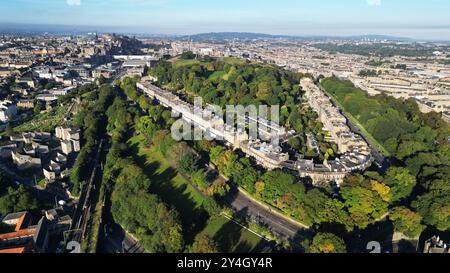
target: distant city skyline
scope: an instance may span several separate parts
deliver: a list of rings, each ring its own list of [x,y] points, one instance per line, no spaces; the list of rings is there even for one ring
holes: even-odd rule
[[[255,32],[271,34],[310,36],[328,35],[333,36],[343,36],[375,34],[434,40],[450,40],[450,17],[447,13],[450,9],[450,1],[440,0],[325,0],[318,1],[304,0],[279,0],[275,1],[253,0],[240,1],[236,0],[216,0],[212,1],[202,0],[53,0],[0,0],[2,7],[0,14],[0,25],[23,24],[89,27],[97,28],[101,30],[155,34],[175,34],[180,35],[210,32]]]

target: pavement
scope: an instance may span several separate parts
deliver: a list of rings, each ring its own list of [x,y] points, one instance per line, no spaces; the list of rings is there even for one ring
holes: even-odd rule
[[[391,164],[390,160],[384,156],[382,151],[381,151],[364,135],[358,126],[351,121],[351,119],[345,111],[339,107],[335,100],[332,96],[329,96],[334,106],[337,107],[347,120],[347,124],[353,132],[357,133],[358,134],[363,137],[363,138],[368,144],[371,149],[371,152],[377,166],[380,170],[380,171],[384,172]],[[319,83],[318,87],[323,93],[328,94]]]
[[[305,226],[301,226],[301,223],[296,223],[280,213],[271,209],[266,205],[263,204],[252,197],[239,191],[235,184],[229,183],[231,189],[225,198],[227,204],[242,216],[270,229],[274,235],[288,240],[297,241],[312,235],[312,231]],[[198,161],[200,165],[204,165],[209,171],[216,171],[201,157]],[[221,179],[225,179],[223,176]]]
[[[252,220],[257,222],[262,225],[268,227],[275,235],[285,239],[297,241],[312,235],[312,231],[305,227],[302,227],[298,224],[284,217],[277,212],[257,202],[235,188],[233,188],[227,196],[226,199],[227,203],[234,209],[243,216],[250,218]]]

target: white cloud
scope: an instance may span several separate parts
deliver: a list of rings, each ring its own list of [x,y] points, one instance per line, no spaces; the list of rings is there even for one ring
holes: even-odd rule
[[[80,6],[81,4],[81,0],[66,0],[67,4],[70,6]]]
[[[367,4],[370,6],[380,6],[381,4],[381,0],[367,0]]]

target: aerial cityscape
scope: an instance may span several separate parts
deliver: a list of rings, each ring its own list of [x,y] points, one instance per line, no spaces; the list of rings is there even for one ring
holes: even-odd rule
[[[134,0],[130,1],[60,0],[56,1],[14,0],[1,4],[0,19],[0,253],[118,253],[139,254],[164,253],[187,254],[228,253],[269,255],[280,253],[391,253],[450,253],[450,22],[448,1],[360,0],[328,1],[228,1]],[[272,268],[272,260],[230,261],[229,268]],[[179,268],[202,268],[213,271],[215,260],[180,260]]]

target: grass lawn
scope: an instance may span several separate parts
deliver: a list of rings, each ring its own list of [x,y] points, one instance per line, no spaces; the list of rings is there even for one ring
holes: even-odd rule
[[[153,147],[147,149],[143,145],[144,142],[141,136],[135,136],[129,140],[129,144],[132,148],[135,160],[149,177],[151,181],[151,191],[156,194],[166,203],[176,208],[179,213],[183,223],[185,239],[187,243],[191,243],[196,235],[204,228],[210,215],[202,208],[203,196],[194,189],[176,170],[171,167],[169,163],[159,151]]]
[[[98,92],[95,90],[88,92],[81,95],[82,98],[86,98],[90,97],[93,93]]]
[[[185,60],[186,59],[175,58],[170,60],[174,65],[176,67],[189,66],[197,64],[200,64],[200,61],[195,59]]]
[[[187,60],[181,59],[178,57],[170,60],[169,61],[173,63],[175,67],[189,66],[203,63],[199,60],[193,59]],[[225,63],[233,65],[239,65],[247,63],[245,62],[247,61],[238,58],[228,57],[224,57],[223,60]]]
[[[216,240],[219,244],[220,251],[226,253],[237,253],[260,252],[265,244],[265,241],[259,237],[222,216],[213,218],[207,226],[207,227],[201,232],[208,235]]]
[[[215,81],[224,77],[224,75],[226,75],[225,71],[215,71],[214,73],[209,76],[209,80],[214,81]]]
[[[43,178],[37,182],[37,185],[42,188],[45,188],[46,183],[46,179],[44,178]]]
[[[159,196],[164,202],[175,207],[179,213],[183,223],[184,231],[184,236],[186,243],[191,244],[198,233],[203,232],[214,238],[219,242],[222,252],[241,252],[256,251],[260,250],[263,239],[221,216],[208,221],[209,217],[208,213],[203,209],[202,204],[204,197],[191,186],[176,170],[172,168],[167,160],[155,147],[147,148],[143,146],[144,140],[139,136],[135,136],[129,140],[128,144],[132,147],[133,155],[137,163],[141,166],[152,182],[151,191]]]

